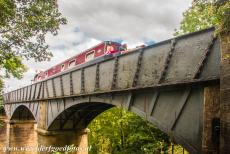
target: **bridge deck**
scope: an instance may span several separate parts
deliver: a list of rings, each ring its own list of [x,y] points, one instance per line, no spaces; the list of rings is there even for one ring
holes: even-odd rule
[[[199,84],[202,82],[218,81],[219,79],[220,54],[219,47],[219,41],[213,37],[213,28],[205,30],[163,41],[148,47],[125,54],[107,58],[100,59],[83,65],[43,81],[15,90],[4,95],[4,102],[7,103],[32,101],[62,97],[68,97],[101,93],[105,93],[117,91],[125,91],[153,87],[157,88],[161,87],[188,84]]]

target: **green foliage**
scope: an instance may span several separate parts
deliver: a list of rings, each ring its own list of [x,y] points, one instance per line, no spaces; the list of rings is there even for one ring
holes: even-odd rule
[[[180,26],[180,29],[176,31],[175,35],[179,35],[196,31],[200,30],[214,26],[216,27],[216,32],[219,33],[223,32],[228,33],[230,32],[230,1],[219,2],[214,0],[205,1],[203,0],[197,0],[192,3],[192,6],[182,15],[184,16]]]
[[[101,114],[90,123],[89,127],[90,131],[89,138],[89,143],[92,147],[90,153],[94,154],[98,153],[103,154],[125,154],[129,153],[136,154],[144,154],[163,153],[168,151],[169,141],[167,135],[158,130],[154,126],[138,116],[132,113],[122,109],[118,108],[113,108]]]
[[[58,10],[57,1],[55,0],[0,0],[0,70],[6,73],[0,77],[0,81],[1,80],[5,77],[13,76],[17,78],[21,78],[23,73],[26,69],[22,62],[22,58],[28,59],[32,58],[36,61],[42,61],[49,60],[52,55],[52,53],[48,50],[48,46],[45,42],[45,34],[50,33],[56,35],[60,25],[62,24],[66,24],[66,19],[62,17],[60,12]],[[4,86],[2,80],[0,86]]]
[[[183,154],[183,152],[184,152],[184,154],[190,154],[184,149],[180,145],[176,144],[173,145],[173,149],[172,149],[172,146],[170,146],[169,150],[168,150],[168,153],[174,153],[174,154]],[[183,150],[184,150],[184,151]],[[173,152],[172,151],[173,151]]]
[[[0,110],[3,109],[3,99],[1,94],[0,97]]]
[[[22,77],[22,73],[26,71],[27,70],[25,66],[22,63],[22,58],[20,56],[16,56],[13,54],[9,52],[5,53],[4,53],[0,51],[0,68],[5,68],[5,76],[3,77],[9,77],[11,73],[14,77],[20,78]]]
[[[11,0],[0,0],[0,25],[1,27],[6,26],[10,19],[11,20],[12,20],[14,16],[15,12],[14,7],[14,2]]]

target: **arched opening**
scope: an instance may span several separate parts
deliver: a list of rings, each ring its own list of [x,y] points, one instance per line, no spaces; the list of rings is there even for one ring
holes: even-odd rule
[[[6,113],[4,107],[0,107],[0,115],[1,117],[5,117],[6,115]]]
[[[2,122],[6,119],[7,119],[7,115],[5,110],[4,107],[0,107],[0,126]]]
[[[48,129],[49,131],[60,130],[70,130],[81,129],[85,129],[92,120],[93,119],[98,115],[103,112],[113,107],[113,105],[104,103],[94,102],[90,102],[86,103],[82,103],[74,105],[69,108],[65,110],[55,118],[55,120],[49,125]]]
[[[155,126],[149,122],[144,118],[140,116],[135,113],[125,110],[127,109],[116,107],[112,107],[114,108],[109,109],[95,117],[87,127],[89,128],[90,132],[88,137],[89,139],[89,145],[91,145],[92,149],[88,154],[99,153],[172,153],[178,153],[189,154],[184,148],[177,144],[170,141],[172,141],[169,136],[160,130]]]
[[[29,121],[27,120],[31,121],[34,121],[35,119],[35,118],[33,114],[31,112],[26,106],[22,105],[18,107],[17,107],[14,112],[13,115],[12,115],[10,120],[25,121],[23,120]]]
[[[113,105],[104,103],[94,102],[90,102],[86,103],[82,103],[72,106],[61,113],[52,123],[47,130],[53,131],[58,130],[72,130],[89,128],[88,139],[89,145],[93,146],[92,150],[95,150],[95,143],[98,144],[102,141],[105,145],[103,146],[108,148],[106,149],[101,148],[101,150],[109,150],[104,152],[111,152],[111,149],[108,149],[109,146],[115,149],[114,153],[120,152],[125,149],[127,153],[131,153],[136,150],[135,148],[139,148],[140,152],[149,152],[154,149],[155,152],[163,152],[165,151],[170,152],[172,151],[182,153],[187,153],[183,148],[170,142],[169,137],[150,123],[145,120],[136,114],[128,111],[124,109],[118,108]],[[126,130],[126,135],[122,135],[122,128],[120,131],[119,128],[122,125],[130,129],[125,128]],[[101,151],[92,151],[92,153],[104,153]],[[119,146],[116,147],[116,150],[113,146],[119,142]],[[99,124],[99,128],[95,128],[98,126],[91,126]],[[110,144],[106,144],[106,142],[110,142]],[[116,139],[111,141],[111,138]],[[101,137],[104,135],[103,140]],[[125,119],[129,119],[126,122]],[[124,121],[123,125],[121,121]],[[128,151],[132,149],[133,151]],[[120,137],[118,140],[118,136]],[[130,140],[132,143],[131,145]]]
[[[36,122],[34,117],[30,110],[25,106],[24,105],[20,105],[13,111],[13,115],[6,120],[1,123],[0,124],[0,142],[1,140],[0,146],[5,147],[9,146],[9,145],[13,147],[33,147],[37,146],[37,134],[35,130],[36,126]]]

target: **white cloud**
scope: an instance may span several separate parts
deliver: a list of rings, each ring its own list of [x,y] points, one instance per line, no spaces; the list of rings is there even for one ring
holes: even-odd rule
[[[134,47],[143,43],[147,40],[160,41],[172,37],[175,28],[179,28],[179,24],[182,19],[182,14],[189,6],[192,0],[166,0],[162,1],[150,0],[131,0],[127,1],[119,0],[114,1],[110,0],[67,0],[58,0],[59,6],[61,13],[68,19],[68,24],[60,27],[59,35],[55,36],[47,35],[47,43],[49,44],[54,56],[50,62],[36,63],[32,60],[24,62],[30,68],[22,80],[12,79],[6,79],[6,90],[11,90],[30,84],[36,70],[40,69],[44,70],[62,61],[67,58],[72,56],[100,42],[100,41],[117,39],[122,40],[127,43],[129,47]]]
[[[179,0],[167,0],[163,1],[145,0],[131,0],[127,1],[119,0],[114,1],[108,0],[81,0],[83,1],[68,0],[68,2],[62,0],[59,1],[60,5],[60,9],[63,10],[63,14],[67,16],[71,25],[76,25],[90,37],[99,38],[103,40],[106,39],[121,38],[127,40],[131,39],[138,40],[144,37],[156,40],[161,40],[169,37],[172,35],[174,28],[178,27],[179,23],[182,18],[182,12],[188,7],[192,0],[183,1]]]

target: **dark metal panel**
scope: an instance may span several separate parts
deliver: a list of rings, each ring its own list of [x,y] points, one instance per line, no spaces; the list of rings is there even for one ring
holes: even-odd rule
[[[52,78],[51,81],[53,94],[53,97],[56,97],[57,96],[56,91],[56,87],[54,81],[56,79],[57,82],[59,80],[57,78]]]
[[[133,106],[130,108],[130,111],[135,113],[141,117],[144,118],[148,117],[147,116],[146,112],[144,112],[138,108],[137,108]]]
[[[17,95],[16,99],[18,102],[19,98],[19,89],[15,90],[17,91],[16,94]]]
[[[199,63],[204,55],[205,51],[208,46],[211,41],[212,43],[212,36],[213,32],[211,30],[210,32],[194,35],[191,36],[177,41],[177,45],[175,46],[175,50],[171,60],[167,75],[165,81],[168,82],[173,82],[178,81],[189,80],[193,79],[198,67],[199,67]]]
[[[74,93],[73,89],[73,85],[72,72],[70,72],[70,95],[73,95]]]
[[[197,79],[200,78],[200,75],[203,70],[205,64],[210,54],[212,48],[216,39],[215,37],[211,36],[211,40],[207,46],[198,64],[197,70],[195,71],[194,76],[193,78]]]
[[[115,58],[115,59],[101,63],[100,65],[99,82],[99,89],[102,91],[110,91],[112,87],[112,83],[113,84],[115,85],[116,81],[115,74],[114,72],[118,70],[114,69],[116,64],[114,63],[118,63],[118,59]]]
[[[15,101],[18,101],[18,90],[16,90],[15,95]]]
[[[44,99],[45,97],[45,82],[42,82],[42,90],[41,99]]]
[[[117,80],[118,72],[119,60],[119,59],[116,55],[113,68],[113,77],[111,87],[111,89],[115,89],[117,85]]]
[[[26,88],[25,86],[23,89],[22,87],[22,101],[24,101],[25,100]]]
[[[172,41],[171,39],[171,46],[166,58],[165,62],[164,63],[163,69],[160,76],[158,83],[162,83],[164,81],[169,67],[172,56],[175,49],[176,41],[174,38]]]
[[[133,95],[134,94],[130,93],[128,95],[127,103],[126,101],[125,108],[128,110],[130,110],[130,108],[133,102]]]
[[[25,99],[23,100],[27,100],[29,96],[29,86],[26,86],[26,88]]]
[[[60,97],[61,95],[61,88],[60,84],[61,86],[60,81],[60,76],[52,79],[52,84],[54,97]]]
[[[9,98],[10,93],[5,94],[7,95],[2,95],[3,99],[3,101],[7,102],[8,104],[9,102],[9,100],[10,96]]]
[[[195,88],[197,89],[192,89],[189,99],[188,98],[187,102],[182,111],[180,117],[177,122],[177,124],[174,128],[174,132],[175,134],[179,134],[183,140],[187,142],[187,144],[193,147],[197,150],[196,154],[197,153],[201,152],[202,132],[202,128],[203,112],[203,88]],[[181,142],[180,144],[186,148],[186,145],[183,145]],[[178,142],[177,139],[176,142]]]
[[[88,67],[86,68],[84,72],[84,77],[85,83],[84,81],[85,85],[85,91],[86,93],[90,93],[94,92],[96,80],[95,81],[96,77],[96,73],[97,65],[92,65],[94,66]]]
[[[42,82],[41,82],[39,83],[38,83],[36,92],[35,99],[40,99],[42,91]]]
[[[14,100],[17,101],[17,90],[15,90],[14,95]]]
[[[7,102],[10,103],[12,100],[12,93],[11,92],[9,93],[8,94]]]
[[[155,91],[152,97],[152,99],[149,106],[149,112],[148,112],[151,117],[152,115],[152,114],[156,105],[157,101],[158,101],[159,93],[157,90],[156,93]]]
[[[73,93],[76,94],[80,94],[81,90],[81,71],[79,70],[80,71],[73,72],[72,75],[73,81],[72,79],[73,83]]]
[[[155,47],[145,49],[145,51],[143,55],[142,69],[140,70],[140,74],[139,79],[138,86],[144,86],[157,84],[160,78],[162,70],[164,69],[164,62],[170,49],[170,41],[169,43],[161,45],[162,46],[153,46]]]
[[[132,87],[136,87],[137,85],[138,79],[139,81],[140,72],[142,64],[143,55],[144,51],[144,49],[140,49],[140,52],[138,58],[136,69],[133,80],[132,85]]]
[[[34,100],[38,97],[36,97],[38,93],[39,89],[39,84],[41,83],[35,83],[35,85],[33,95],[33,100]]]
[[[44,81],[45,83],[45,96],[44,94],[45,98],[49,98],[50,97],[49,92],[48,86],[47,82],[49,81]]]
[[[21,101],[22,95],[22,88],[21,88],[17,91],[19,91],[19,96],[18,100]]]
[[[97,63],[96,68],[96,73],[95,82],[95,86],[94,91],[100,90],[99,89],[99,85],[100,81],[99,77],[100,71],[100,63]]]
[[[201,80],[202,79],[206,79],[210,78],[219,77],[220,73],[220,58],[221,60],[220,53],[220,44],[219,39],[215,39],[217,40],[214,40],[214,45],[211,49],[210,53],[207,59],[205,65],[204,63],[204,67],[200,75]]]
[[[11,92],[13,93],[13,101],[17,100],[16,99],[16,95],[15,91]]]
[[[31,85],[30,98],[29,100],[33,100],[35,96],[36,84],[32,84],[34,85]]]
[[[85,75],[84,70],[85,72],[84,68],[82,69],[81,70],[81,84],[80,82],[81,86],[81,93],[84,93],[85,91],[85,77],[84,73]]]
[[[50,98],[54,97],[54,93],[53,89],[54,91],[53,87],[52,80],[52,79],[46,81],[47,83],[48,90],[49,98]]]
[[[182,111],[183,113],[183,108],[184,108],[189,98],[191,92],[191,88],[189,87],[185,89],[184,94],[182,94],[181,98],[176,107],[175,116],[175,118],[172,122],[170,126],[170,129],[173,130],[176,125],[179,118],[180,118]]]
[[[167,126],[169,130],[170,129],[170,125],[175,118],[176,114],[176,112],[180,109],[177,109],[179,103],[181,98],[180,98],[183,94],[184,93],[184,89],[179,89],[175,90],[171,90],[163,91],[159,92],[159,95],[154,109],[152,113],[153,118],[154,117],[160,121],[161,121],[162,125]]]
[[[70,95],[70,74],[66,74],[65,76],[64,74],[62,78],[63,82],[63,89],[64,95]]]
[[[18,94],[17,100],[20,101],[21,99],[21,89],[16,90],[18,91],[17,95]]]
[[[14,102],[14,91],[10,92],[11,94],[11,101],[9,102]]]
[[[117,77],[117,89],[129,88],[132,87],[133,81],[135,75],[135,71],[137,68],[138,59],[139,55],[139,52],[134,53],[129,55],[126,55],[122,57],[119,58],[119,63]]]
[[[61,96],[64,96],[64,89],[63,80],[63,76],[61,74],[60,79],[60,86]]]
[[[32,85],[30,85],[29,87],[28,85],[28,90],[27,99],[25,100],[30,100],[31,96],[30,98]]]

